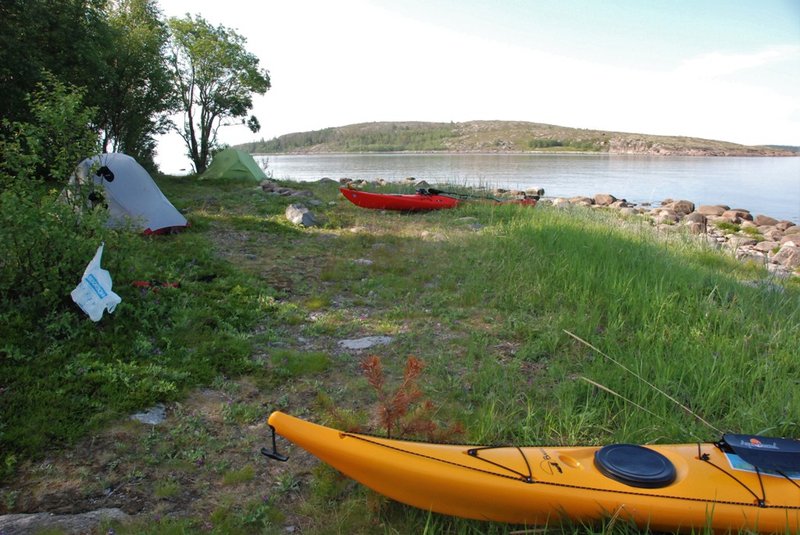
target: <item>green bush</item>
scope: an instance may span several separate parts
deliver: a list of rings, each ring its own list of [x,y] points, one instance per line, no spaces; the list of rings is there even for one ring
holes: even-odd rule
[[[27,99],[33,119],[31,123],[13,123],[3,120],[0,140],[0,301],[0,382],[8,387],[3,403],[14,406],[14,399],[30,398],[36,395],[24,389],[16,391],[12,385],[30,375],[28,365],[36,354],[52,347],[52,333],[65,333],[64,326],[71,322],[63,316],[72,289],[100,243],[113,240],[113,233],[104,228],[105,215],[84,210],[82,199],[76,197],[74,206],[64,202],[59,195],[76,164],[97,149],[97,136],[89,126],[93,111],[82,105],[83,92],[46,77],[46,83]],[[4,413],[4,426],[0,426],[0,444],[17,431]],[[13,453],[5,456],[3,472],[13,468]],[[52,391],[43,391],[37,402],[46,404]]]
[[[33,124],[3,122],[4,136],[0,140],[0,219],[0,314],[13,310],[15,315],[43,317],[64,298],[68,286],[77,283],[75,273],[79,274],[107,233],[104,228],[104,214],[87,212],[80,197],[72,207],[61,199],[60,192],[78,162],[97,150],[97,136],[89,127],[93,111],[82,106],[82,92],[49,78],[28,100],[34,119]]]

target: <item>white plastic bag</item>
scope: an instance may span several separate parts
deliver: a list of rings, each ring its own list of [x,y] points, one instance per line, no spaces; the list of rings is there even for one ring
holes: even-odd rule
[[[105,310],[112,313],[116,306],[121,302],[121,298],[111,290],[112,286],[112,280],[108,271],[101,269],[100,264],[104,246],[104,242],[98,248],[93,258],[88,265],[79,284],[71,293],[72,300],[89,316],[91,320],[96,322],[101,319]]]

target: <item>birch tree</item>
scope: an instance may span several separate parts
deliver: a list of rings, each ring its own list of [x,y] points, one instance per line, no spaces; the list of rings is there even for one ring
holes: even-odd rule
[[[181,101],[183,120],[176,128],[186,144],[187,154],[192,161],[196,172],[200,174],[207,168],[212,151],[217,145],[217,134],[221,127],[234,124],[245,124],[255,133],[261,128],[256,116],[247,116],[252,107],[252,94],[264,94],[270,87],[269,72],[259,66],[259,58],[245,49],[246,39],[235,31],[221,26],[213,26],[198,14],[194,17],[187,14],[184,18],[171,18],[169,24],[172,35],[170,61],[175,90]]]

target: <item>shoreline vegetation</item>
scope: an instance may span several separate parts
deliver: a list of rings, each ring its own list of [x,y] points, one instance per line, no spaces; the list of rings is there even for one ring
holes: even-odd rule
[[[779,220],[764,214],[753,214],[745,208],[733,208],[724,204],[696,205],[692,200],[667,198],[658,203],[636,204],[608,193],[599,193],[589,196],[559,197],[546,197],[544,188],[535,187],[524,190],[511,190],[500,188],[476,188],[448,185],[435,185],[474,197],[490,199],[521,199],[533,197],[540,198],[539,203],[564,208],[571,206],[579,206],[597,209],[602,208],[616,210],[622,217],[641,217],[657,228],[660,232],[687,232],[695,236],[701,236],[714,247],[726,247],[733,252],[738,259],[763,264],[773,275],[785,277],[794,275],[800,278],[800,225],[790,220]],[[338,182],[348,187],[379,192],[403,189],[404,183],[390,183],[381,179],[374,181],[343,179]],[[417,189],[432,187],[425,181],[409,177],[404,180],[406,193]],[[264,183],[265,192],[272,189]]]
[[[776,277],[761,260],[743,259],[682,223],[668,223],[603,205],[611,198],[541,203],[535,207],[477,202],[431,213],[409,214],[359,209],[340,196],[338,182],[199,180],[194,177],[157,177],[159,187],[192,224],[180,234],[144,237],[122,232],[107,233],[104,260],[123,303],[94,325],[67,298],[42,321],[17,317],[16,327],[2,325],[0,412],[0,530],[14,530],[4,521],[28,521],[28,529],[59,533],[83,518],[82,532],[124,535],[292,533],[347,533],[512,534],[528,527],[465,520],[412,509],[364,489],[280,438],[278,446],[290,462],[267,462],[258,451],[271,440],[266,418],[275,409],[319,423],[387,434],[381,417],[393,392],[414,394],[392,429],[410,429],[404,438],[429,438],[414,432],[416,418],[461,443],[532,444],[688,443],[721,437],[642,382],[633,381],[573,337],[586,340],[723,430],[800,438],[797,342],[800,337],[800,277]],[[615,516],[592,526],[549,526],[544,533],[623,535],[637,532]],[[289,222],[286,212],[299,203],[313,211],[319,224],[307,227]],[[153,424],[130,418],[150,408],[164,416]],[[743,222],[730,232],[741,239],[749,232]],[[154,283],[146,290],[132,284],[143,279]]]
[[[527,153],[588,153],[633,154],[664,156],[753,156],[788,157],[800,155],[800,147],[774,146],[748,146],[728,142],[681,136],[669,136],[616,132],[566,127],[539,123],[516,121],[470,121],[460,123],[406,122],[382,122],[362,123],[313,131],[292,133],[271,139],[237,145],[235,148],[255,154],[309,154],[382,152]]]

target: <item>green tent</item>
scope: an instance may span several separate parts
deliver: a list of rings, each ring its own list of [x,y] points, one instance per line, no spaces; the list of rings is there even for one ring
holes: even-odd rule
[[[230,148],[227,148],[216,154],[207,170],[202,174],[201,178],[206,179],[249,179],[261,181],[267,178],[264,172],[249,153]]]

